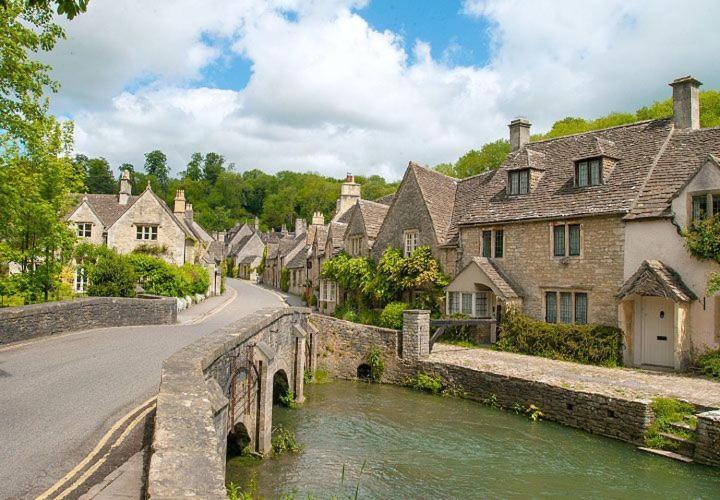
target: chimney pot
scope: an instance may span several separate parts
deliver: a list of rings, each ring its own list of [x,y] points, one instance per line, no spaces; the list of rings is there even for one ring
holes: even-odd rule
[[[176,195],[174,201],[174,211],[175,215],[182,216],[188,208],[192,208],[190,204],[186,204],[186,202],[184,194],[184,190],[180,189],[176,191]]]
[[[673,89],[673,119],[675,127],[682,129],[700,129],[700,123],[699,92],[699,87],[702,83],[690,75],[684,77],[678,78],[669,84]]]
[[[119,197],[118,201],[120,205],[126,205],[128,202],[131,195],[132,189],[132,183],[130,179],[130,174],[129,170],[125,169],[121,175],[120,184]]]
[[[529,142],[531,123],[525,118],[520,117],[512,120],[508,126],[509,128],[509,138],[511,151],[516,151],[520,149]]]

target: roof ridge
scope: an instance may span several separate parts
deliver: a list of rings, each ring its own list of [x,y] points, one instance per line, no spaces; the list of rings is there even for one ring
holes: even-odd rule
[[[535,141],[531,141],[522,147],[527,147],[536,144],[540,144],[559,140],[574,137],[611,130],[636,126],[653,122],[666,122],[671,120],[670,116],[665,118],[649,119],[618,125],[597,129],[590,130],[585,132],[581,132]],[[705,130],[704,128],[699,130]]]

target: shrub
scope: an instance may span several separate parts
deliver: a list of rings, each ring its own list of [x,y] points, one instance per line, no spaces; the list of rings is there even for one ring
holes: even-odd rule
[[[210,277],[207,269],[199,265],[185,264],[181,267],[170,264],[160,258],[145,254],[130,254],[128,258],[136,273],[140,283],[147,293],[164,296],[175,297],[181,297],[191,294],[203,294],[207,292],[210,282]]]
[[[586,325],[578,324],[552,324],[530,318],[510,309],[504,316],[499,327],[499,340],[493,347],[498,350],[527,354],[568,361],[607,366],[620,366],[622,362],[622,331],[615,327],[593,324]]]
[[[358,314],[358,321],[363,324],[368,325],[379,325],[379,314],[376,310],[372,309],[361,309]]]
[[[654,419],[652,423],[645,432],[645,443],[648,447],[670,450],[677,449],[678,443],[665,438],[659,433],[664,432],[668,432],[688,439],[692,439],[694,435],[692,431],[682,431],[673,427],[671,423],[684,423],[689,424],[693,429],[697,424],[697,419],[693,414],[695,409],[692,405],[670,398],[657,398],[652,401],[651,405],[654,415]]]
[[[720,348],[706,352],[697,358],[697,365],[702,373],[711,377],[720,378]]]
[[[168,250],[167,245],[159,245],[153,244],[143,243],[133,248],[133,253],[140,253],[144,254],[157,256],[166,254]]]
[[[277,426],[272,431],[272,447],[275,454],[280,454],[288,451],[294,453],[299,452],[301,448],[296,439],[294,434],[290,431],[281,426]]]
[[[287,292],[289,291],[290,283],[290,273],[289,269],[285,268],[281,268],[280,283],[280,288],[283,292]]]
[[[314,295],[311,295],[309,302],[309,306],[312,307],[318,306],[317,305],[317,296],[313,294]]]
[[[380,324],[382,327],[400,330],[403,326],[403,312],[409,308],[409,304],[402,302],[391,302],[384,308],[380,315]]]
[[[381,379],[384,372],[384,363],[381,350],[377,347],[372,347],[368,353],[366,357],[367,362],[370,367],[370,377],[372,381],[379,382]]]
[[[93,296],[118,297],[133,297],[135,293],[136,275],[133,268],[126,257],[119,254],[114,251],[108,251],[102,253],[93,264],[89,266],[88,273],[89,285],[87,291],[88,295]]]
[[[285,394],[281,395],[279,398],[281,404],[289,409],[297,409],[297,404],[294,394],[292,390],[288,390]]]
[[[438,375],[431,375],[423,372],[418,372],[414,378],[409,379],[408,384],[411,387],[415,389],[434,394],[440,394],[443,388],[443,379]]]
[[[186,281],[190,283],[190,292],[194,294],[206,294],[208,291],[210,283],[210,278],[208,270],[202,266],[186,263],[179,269]]]

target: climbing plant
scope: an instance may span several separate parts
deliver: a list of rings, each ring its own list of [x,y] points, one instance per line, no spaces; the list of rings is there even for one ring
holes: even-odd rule
[[[694,256],[701,259],[710,259],[720,263],[720,214],[716,216],[693,221],[689,228],[683,232],[687,249]],[[707,286],[708,290],[708,294],[714,294],[720,290],[720,273],[715,273],[710,276]]]

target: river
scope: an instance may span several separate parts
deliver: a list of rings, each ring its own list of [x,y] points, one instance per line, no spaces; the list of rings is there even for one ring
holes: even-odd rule
[[[306,402],[297,410],[274,407],[274,424],[293,430],[303,450],[296,454],[287,454],[262,461],[240,457],[228,460],[226,479],[246,488],[253,478],[262,498],[354,498],[357,488],[359,498],[549,498],[720,498],[720,470],[698,465],[689,465],[642,453],[629,444],[596,436],[549,422],[535,422],[525,416],[484,406],[467,400],[430,395],[399,387],[358,382],[336,381],[326,384],[306,386]]]

